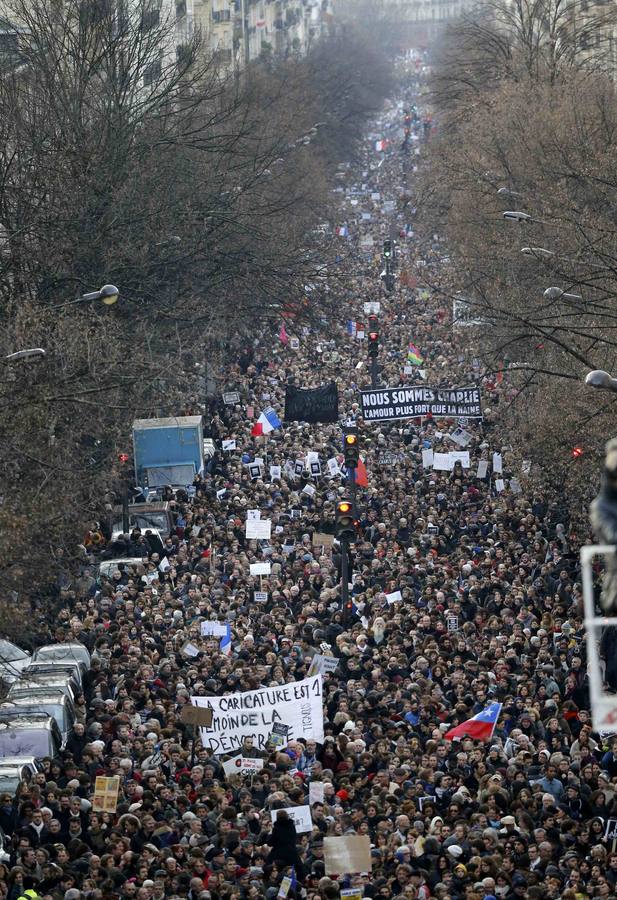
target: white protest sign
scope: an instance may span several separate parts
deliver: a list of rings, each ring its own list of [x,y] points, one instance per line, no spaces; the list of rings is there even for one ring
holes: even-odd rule
[[[230,777],[234,775],[249,776],[253,775],[264,767],[264,760],[259,758],[254,759],[237,756],[223,763],[223,770],[226,776]]]
[[[497,453],[493,453],[492,462],[493,473],[502,473],[503,469],[502,468],[502,458],[501,454]]]
[[[461,428],[458,428],[448,436],[449,438],[460,446],[465,448],[469,444],[472,439],[472,434],[468,432]]]
[[[433,464],[433,469],[436,471],[451,471],[453,467],[453,464],[449,453],[434,453]]]
[[[532,464],[530,460],[523,460],[522,463],[521,470],[523,474],[528,475],[530,474]]]
[[[263,576],[271,574],[271,563],[267,562],[262,562],[258,563],[250,563],[250,576]]]
[[[300,346],[300,342],[298,338],[296,337],[292,337],[289,339],[289,343],[290,349],[294,350],[298,350]]]
[[[386,599],[389,605],[398,602],[402,602],[402,595],[400,590],[395,591],[386,595]]]
[[[434,456],[434,451],[431,449],[422,449],[422,465],[425,469],[433,466]]]
[[[414,372],[414,367],[410,365],[404,365],[403,372],[404,375],[412,375]]]
[[[258,509],[248,509],[247,512],[247,520],[259,520],[261,517],[261,511]]]
[[[297,833],[304,833],[311,832],[313,827],[311,815],[310,806],[306,805],[307,806],[289,807],[284,810],[293,821]],[[282,810],[271,810],[272,823],[276,822],[277,814]]]
[[[261,602],[267,602],[268,598],[268,593],[263,591],[254,591],[253,595],[254,599],[254,603],[255,602],[263,603]]]
[[[221,637],[227,635],[227,624],[216,621],[202,621],[201,626],[201,636],[208,636]]]
[[[480,460],[478,463],[478,469],[477,467],[476,477],[479,479],[485,479],[488,471],[488,461],[484,460]]]
[[[190,642],[186,642],[181,648],[181,652],[190,657],[195,657],[199,655],[200,651],[195,645]]]
[[[281,480],[281,466],[276,465],[272,465],[269,470],[270,472],[270,478],[273,480]]]
[[[510,478],[510,488],[513,493],[521,493],[522,489],[520,483],[517,478]]]
[[[272,523],[270,519],[260,520],[253,519],[246,522],[245,531],[246,538],[251,539],[270,539]]]
[[[336,670],[339,661],[337,658],[320,654],[315,654],[312,659],[308,674],[310,676],[318,674],[322,674],[330,673]]]
[[[222,499],[227,492],[227,488],[222,488],[216,492],[217,499]]]
[[[333,458],[328,459],[327,464],[329,473],[331,476],[335,476],[339,474],[340,470],[339,465],[337,459],[333,457]]]
[[[245,738],[252,738],[257,749],[265,749],[274,724],[282,724],[288,727],[288,742],[302,738],[324,743],[323,719],[323,687],[321,674],[301,681],[218,697],[194,697],[191,702],[198,706],[211,708],[213,712],[212,725],[201,728],[201,739],[204,747],[216,756],[240,750]]]
[[[306,484],[303,489],[301,493],[306,494],[311,497],[316,493],[316,489],[314,485],[308,484]]]
[[[469,451],[450,451],[449,455],[453,465],[457,462],[457,461],[461,463],[462,467],[466,469],[470,468],[470,456]]]
[[[324,783],[311,781],[309,784],[309,805],[311,806],[316,803],[324,803]]]
[[[236,440],[229,439],[222,441],[222,451],[231,451],[236,450]]]
[[[495,483],[495,487],[497,492],[503,492],[505,488],[505,484],[503,479],[496,479]]]
[[[380,302],[376,301],[368,301],[363,303],[363,310],[366,315],[374,314],[375,315],[379,315],[380,311]]]
[[[163,573],[167,571],[171,566],[170,567],[169,559],[166,557],[162,557],[162,558],[159,563],[158,567],[159,571]]]

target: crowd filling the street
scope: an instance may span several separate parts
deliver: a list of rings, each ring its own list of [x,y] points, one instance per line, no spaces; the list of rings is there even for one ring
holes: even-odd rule
[[[472,330],[453,323],[447,249],[437,236],[423,234],[414,207],[414,174],[423,154],[430,154],[431,118],[421,90],[425,55],[408,60],[407,90],[368,125],[360,160],[341,166],[335,197],[338,219],[322,229],[340,255],[321,284],[307,286],[307,297],[335,296],[341,319],[322,318],[317,304],[308,324],[289,317],[270,334],[254,335],[217,376],[220,393],[197,404],[168,410],[168,416],[201,416],[209,454],[190,485],[162,486],[157,501],[170,519],[158,538],[148,526],[114,530],[105,522],[88,523],[80,572],[59,565],[57,617],[50,625],[50,648],[2,664],[8,693],[0,707],[0,897],[60,900],[253,900],[279,897],[480,900],[612,898],[617,886],[617,752],[614,739],[592,730],[578,558],[560,516],[560,498],[535,487],[532,474],[514,469],[500,433],[499,414],[512,397],[507,373],[487,371],[474,353]],[[320,421],[317,404],[303,422],[285,417],[285,394],[291,389],[337,391],[338,414]],[[350,486],[343,443],[345,429],[356,435],[359,460]],[[337,540],[338,505],[351,497],[352,538]],[[615,688],[614,650],[608,650],[606,680]],[[393,256],[382,277],[384,240]],[[432,414],[432,402],[454,412]]]

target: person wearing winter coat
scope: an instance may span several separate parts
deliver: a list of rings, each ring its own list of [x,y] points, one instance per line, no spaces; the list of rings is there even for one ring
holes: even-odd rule
[[[271,834],[267,841],[271,847],[269,862],[274,862],[280,867],[294,867],[298,879],[303,879],[303,866],[297,848],[297,838],[295,825],[293,821],[285,810],[278,810]]]

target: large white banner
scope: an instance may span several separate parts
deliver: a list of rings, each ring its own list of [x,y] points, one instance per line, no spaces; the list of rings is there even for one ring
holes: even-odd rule
[[[256,749],[265,749],[272,727],[276,723],[288,726],[288,741],[304,738],[323,742],[323,700],[322,677],[320,673],[313,677],[289,684],[218,697],[193,697],[191,701],[195,706],[210,707],[214,712],[211,726],[201,728],[201,738],[203,746],[215,755],[230,753],[241,749],[244,737],[252,737]]]

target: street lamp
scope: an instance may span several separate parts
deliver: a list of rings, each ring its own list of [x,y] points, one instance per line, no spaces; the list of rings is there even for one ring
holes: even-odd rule
[[[578,301],[582,301],[583,297],[580,295],[566,292],[558,287],[553,286],[546,289],[543,293],[544,298],[547,300],[552,301],[561,299]]]
[[[540,247],[523,247],[520,252],[527,256],[532,256],[536,258],[550,258],[556,255],[553,251]]]
[[[18,361],[31,362],[45,357],[46,351],[41,348],[30,348],[13,352],[2,358],[2,360],[5,364],[10,365]]]
[[[593,370],[586,375],[585,380],[585,384],[600,390],[605,390],[617,393],[617,380],[604,370]]]
[[[88,302],[100,301],[107,306],[112,306],[119,300],[119,289],[112,284],[106,284],[96,291],[87,293],[71,301],[50,307],[48,308],[53,311],[77,304]]]
[[[523,198],[524,195],[519,192],[514,191],[506,187],[501,187],[497,190],[497,194],[501,196],[510,196],[514,197]]]
[[[505,211],[502,215],[505,220],[521,222],[525,222],[529,221],[534,222],[538,221],[533,218],[530,214],[520,211]]]

